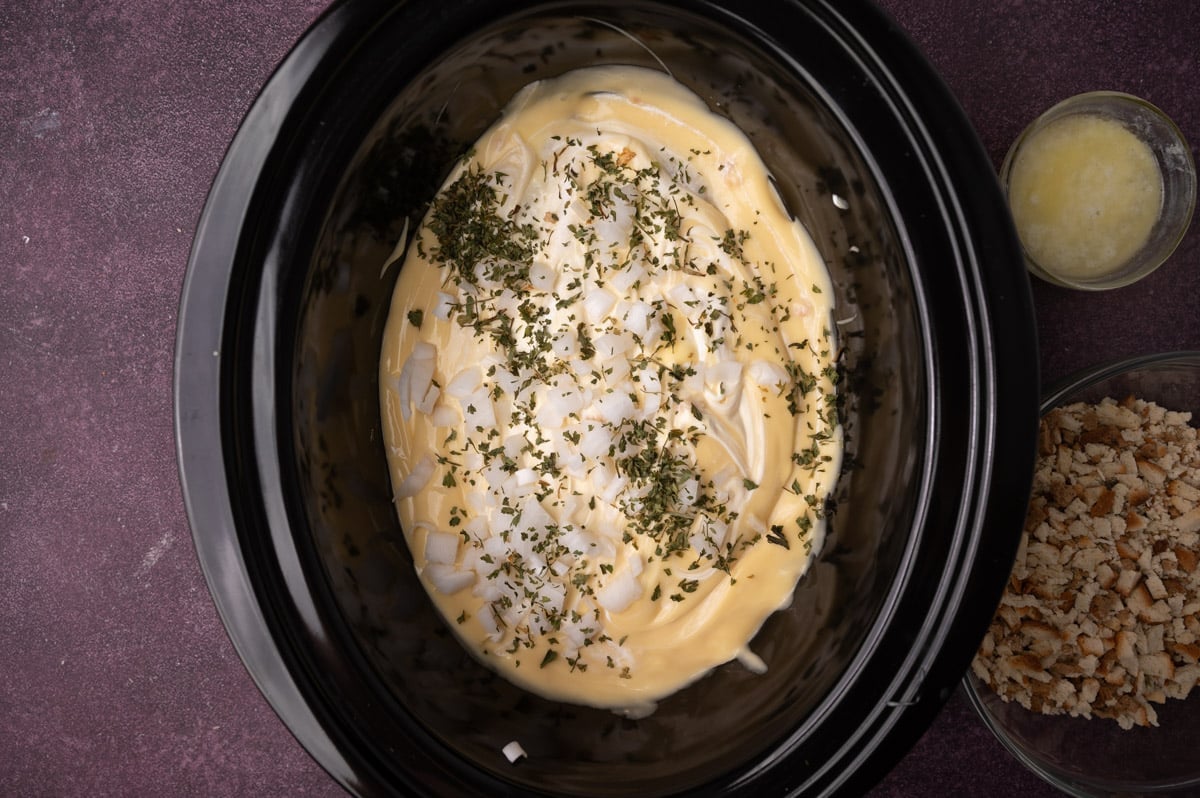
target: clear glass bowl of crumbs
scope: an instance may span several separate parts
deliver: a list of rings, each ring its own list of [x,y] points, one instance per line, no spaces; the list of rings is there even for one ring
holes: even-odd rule
[[[1150,355],[1094,367],[1065,380],[1043,396],[1038,463],[1029,514],[1005,597],[964,681],[965,693],[987,726],[1016,758],[1054,786],[1076,796],[1200,795],[1200,761],[1194,745],[1200,737],[1200,565],[1200,442],[1194,429],[1200,419],[1200,351]],[[1063,714],[1044,714],[1046,706]]]

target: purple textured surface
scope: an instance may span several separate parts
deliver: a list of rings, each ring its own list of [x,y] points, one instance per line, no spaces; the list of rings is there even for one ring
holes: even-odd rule
[[[327,4],[321,0],[198,0],[179,4],[134,0],[117,3],[8,2],[0,4],[0,438],[0,795],[339,795],[343,792],[297,744],[254,687],[223,631],[194,556],[176,473],[171,412],[171,367],[177,305],[192,235],[211,180],[240,120],[275,64]],[[983,5],[970,0],[882,0],[882,4],[932,60],[962,104],[996,164],[1020,129],[1042,109],[1078,91],[1106,88],[1137,93],[1164,108],[1194,144],[1200,142],[1200,97],[1193,86],[1200,71],[1200,6],[1187,0],[995,2]],[[1135,286],[1103,294],[1076,293],[1034,283],[1044,378],[1051,379],[1100,360],[1153,351],[1200,347],[1200,230],[1193,229],[1169,263]],[[874,796],[1056,794],[1011,759],[957,695],[907,757],[875,788]]]

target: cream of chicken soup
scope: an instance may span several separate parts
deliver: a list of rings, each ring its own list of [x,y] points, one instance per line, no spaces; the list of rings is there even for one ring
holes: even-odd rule
[[[785,606],[823,538],[825,501],[840,468],[830,279],[809,235],[786,212],[748,138],[690,91],[665,74],[632,67],[601,67],[577,71],[525,87],[451,173],[410,242],[401,241],[392,259],[403,259],[384,338],[381,366],[382,414],[397,509],[421,582],[465,646],[511,681],[549,698],[638,713],[734,657],[763,668],[747,645],[769,614]]]

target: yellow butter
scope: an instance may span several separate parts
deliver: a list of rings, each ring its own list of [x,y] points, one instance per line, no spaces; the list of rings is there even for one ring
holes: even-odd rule
[[[1147,242],[1161,210],[1163,198],[1162,178],[1154,154],[1148,145],[1115,120],[1089,113],[1061,117],[1032,132],[1021,144],[1013,162],[1009,178],[1009,201],[1017,231],[1029,256],[1046,271],[1067,278],[1084,279],[1101,277],[1118,269]]]

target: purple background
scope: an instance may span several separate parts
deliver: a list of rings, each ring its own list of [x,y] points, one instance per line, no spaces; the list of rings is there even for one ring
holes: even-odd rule
[[[231,0],[72,2],[0,0],[0,449],[0,795],[339,795],[342,791],[298,745],[259,694],[223,631],[197,563],[178,485],[172,426],[172,352],[179,295],[192,237],[209,184],[243,114],[277,62],[327,4],[321,0]],[[961,102],[996,163],[1023,126],[1052,103],[1083,90],[1114,89],[1138,94],[1165,109],[1194,144],[1200,143],[1200,5],[1187,0],[1029,0],[883,0],[882,4],[927,54]],[[1147,352],[1200,347],[1200,229],[1194,229],[1170,261],[1146,281],[1106,294],[1073,293],[1034,282],[1044,378],[1052,379],[1096,361]],[[1056,794],[1011,759],[957,695],[910,755],[882,779],[873,796]]]

